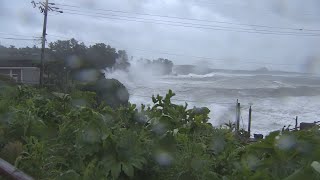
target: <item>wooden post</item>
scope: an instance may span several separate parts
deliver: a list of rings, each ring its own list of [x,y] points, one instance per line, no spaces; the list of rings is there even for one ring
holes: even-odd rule
[[[66,67],[66,92],[65,93],[69,92],[68,91],[68,86],[69,88],[68,84],[69,86],[68,82],[69,76],[68,78],[69,73],[68,75],[68,69]]]
[[[236,128],[238,132],[240,129],[240,104],[237,99],[237,109],[236,107],[237,111],[237,115],[236,119],[237,117],[236,122]]]
[[[237,133],[238,131],[237,127],[238,117],[238,104],[239,100],[237,99],[235,108],[236,112],[235,121],[236,125],[235,129]]]
[[[251,131],[251,127],[252,113],[252,108],[250,105],[249,112],[248,125],[248,131],[249,137],[250,139]]]
[[[241,108],[239,107],[241,107],[239,102],[238,104],[238,130],[240,130],[240,120],[241,112]]]
[[[295,123],[295,130],[299,129],[298,128],[298,116],[296,116]]]

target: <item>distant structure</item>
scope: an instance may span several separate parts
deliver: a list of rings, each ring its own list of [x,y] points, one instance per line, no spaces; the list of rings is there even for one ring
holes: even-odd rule
[[[269,72],[268,68],[264,67],[258,69],[255,71],[260,72]]]
[[[176,65],[173,67],[173,71],[178,74],[181,75],[195,74],[202,75],[208,74],[213,72],[214,70],[208,67],[202,66],[203,65],[198,66],[192,65]]]
[[[17,60],[0,60],[0,74],[8,76],[15,80],[17,82],[27,84],[39,84],[40,78],[40,68],[35,65],[32,60],[19,59]]]

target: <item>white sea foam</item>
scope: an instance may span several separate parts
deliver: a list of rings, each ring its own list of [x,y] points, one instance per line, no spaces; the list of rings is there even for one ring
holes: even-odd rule
[[[190,73],[191,74],[185,75],[178,75],[175,77],[182,78],[201,78],[214,77],[215,75],[215,73],[210,73],[202,75]]]
[[[248,113],[248,109],[251,103],[253,108],[252,119],[252,133],[257,133],[268,134],[270,131],[279,130],[284,126],[290,125],[294,126],[294,120],[295,116],[299,116],[299,122],[312,122],[320,120],[320,93],[319,88],[311,88],[315,86],[320,86],[320,80],[308,79],[308,77],[303,77],[306,79],[295,79],[295,76],[281,77],[277,77],[270,75],[259,76],[253,75],[239,75],[229,74],[225,76],[221,74],[218,75],[213,73],[204,75],[197,75],[191,74],[183,76],[168,76],[164,77],[154,76],[149,72],[134,66],[128,73],[122,72],[115,72],[106,76],[118,79],[127,86],[131,95],[130,101],[139,105],[142,103],[152,105],[151,98],[152,94],[158,94],[165,95],[168,89],[172,89],[178,95],[173,98],[173,102],[181,104],[188,102],[190,109],[194,106],[206,106],[211,110],[210,117],[210,122],[216,126],[235,120],[235,105],[236,99],[239,99],[241,106],[241,127],[247,129]]]

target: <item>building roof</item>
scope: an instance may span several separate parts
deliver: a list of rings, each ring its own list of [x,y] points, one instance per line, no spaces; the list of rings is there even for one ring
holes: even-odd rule
[[[8,60],[4,59],[0,59],[0,67],[37,67],[37,65],[33,60],[25,59],[16,59],[12,60],[14,59]]]

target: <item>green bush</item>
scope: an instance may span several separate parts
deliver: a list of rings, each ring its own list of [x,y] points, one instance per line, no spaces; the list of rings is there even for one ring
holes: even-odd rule
[[[16,80],[15,80],[9,76],[7,75],[0,74],[0,84],[1,86],[8,85],[13,85],[17,84]]]
[[[0,93],[0,110],[2,117],[0,123],[0,156],[14,164],[20,169],[37,179],[184,179],[197,179],[201,180],[210,179],[299,179],[303,177],[309,179],[319,179],[320,171],[320,133],[317,127],[308,131],[274,132],[261,141],[249,144],[239,140],[231,128],[215,128],[209,122],[209,108],[188,108],[188,104],[180,105],[172,103],[171,99],[175,94],[170,90],[166,96],[152,96],[153,106],[146,108],[143,104],[140,110],[134,105],[129,103],[125,106],[116,108],[97,101],[98,93],[82,91],[75,91],[70,94],[54,93],[41,89],[37,89],[25,86],[5,90]]]
[[[117,80],[115,79],[108,79],[102,78],[98,80],[94,82],[93,82],[83,85],[79,88],[82,90],[96,93],[96,102],[99,104],[104,104],[114,108],[117,108],[121,106],[125,106],[128,105],[129,95],[129,94],[125,86]]]

